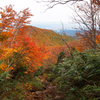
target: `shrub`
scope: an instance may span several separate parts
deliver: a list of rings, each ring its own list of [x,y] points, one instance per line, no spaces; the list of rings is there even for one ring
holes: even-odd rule
[[[89,51],[82,52],[74,51],[73,54],[73,58],[67,58],[67,57],[63,59],[63,62],[62,62],[57,65],[56,65],[53,67],[52,68],[51,74],[53,77],[52,76],[53,81],[58,87],[60,91],[65,93],[67,96],[66,100],[79,100],[77,99],[84,100],[91,100],[89,99],[98,100],[100,97],[100,79],[99,81],[100,77],[100,50],[87,50]]]

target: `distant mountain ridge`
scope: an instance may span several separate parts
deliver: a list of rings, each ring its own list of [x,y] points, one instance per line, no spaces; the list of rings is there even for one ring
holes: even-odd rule
[[[73,36],[71,37],[76,36],[77,31],[78,32],[81,32],[81,30],[69,30],[65,29],[64,32],[69,36]],[[63,31],[64,30],[54,30],[55,32],[61,34]]]
[[[61,36],[62,36],[65,41],[74,41],[75,39],[69,36],[66,36],[66,37],[57,33],[52,30],[47,29],[43,29],[32,26],[28,26],[26,30],[25,30],[27,33],[32,39],[33,40],[37,43],[43,44],[44,43],[48,46],[60,45],[64,45],[65,43],[62,41]]]

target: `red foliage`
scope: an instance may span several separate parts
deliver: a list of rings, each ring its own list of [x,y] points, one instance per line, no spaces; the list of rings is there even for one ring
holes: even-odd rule
[[[28,71],[32,72],[38,68],[35,67],[40,66],[42,66],[43,60],[45,57],[46,56],[48,56],[49,52],[44,52],[43,48],[39,47],[32,41],[30,41],[32,40],[28,37],[23,36],[23,39],[16,44],[14,44],[14,49],[19,51],[16,52],[21,53],[21,55],[22,59],[21,59],[23,62],[23,64],[27,65],[28,69]],[[24,58],[24,62],[23,60]]]

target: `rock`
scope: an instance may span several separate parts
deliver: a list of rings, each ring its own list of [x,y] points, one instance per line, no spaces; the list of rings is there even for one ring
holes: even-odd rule
[[[43,95],[44,94],[48,93],[48,89],[47,89],[43,91]]]
[[[36,92],[32,92],[32,95],[36,95]]]
[[[43,93],[43,91],[36,91],[35,93],[38,95],[42,95]]]
[[[52,99],[50,100],[62,100],[64,98],[61,96],[56,96]]]

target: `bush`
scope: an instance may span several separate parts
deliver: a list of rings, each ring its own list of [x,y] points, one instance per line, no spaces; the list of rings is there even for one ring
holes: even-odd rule
[[[26,82],[25,85],[24,85],[27,90],[33,92],[37,91],[41,91],[43,86],[43,85],[38,78],[39,77],[36,77],[34,78],[30,81]]]
[[[100,50],[90,50],[83,52],[79,52],[77,51],[73,52],[73,58],[67,58],[67,57],[63,59],[63,62],[59,63],[60,64],[54,66],[53,68],[52,66],[52,70],[50,74],[52,75],[53,82],[57,85],[60,91],[65,93],[67,96],[66,100],[91,100],[89,99],[98,100],[100,97],[100,79],[99,81],[100,77]]]
[[[38,76],[43,74],[44,73],[44,69],[41,65],[41,67],[39,67],[37,71],[34,72],[34,76]]]

